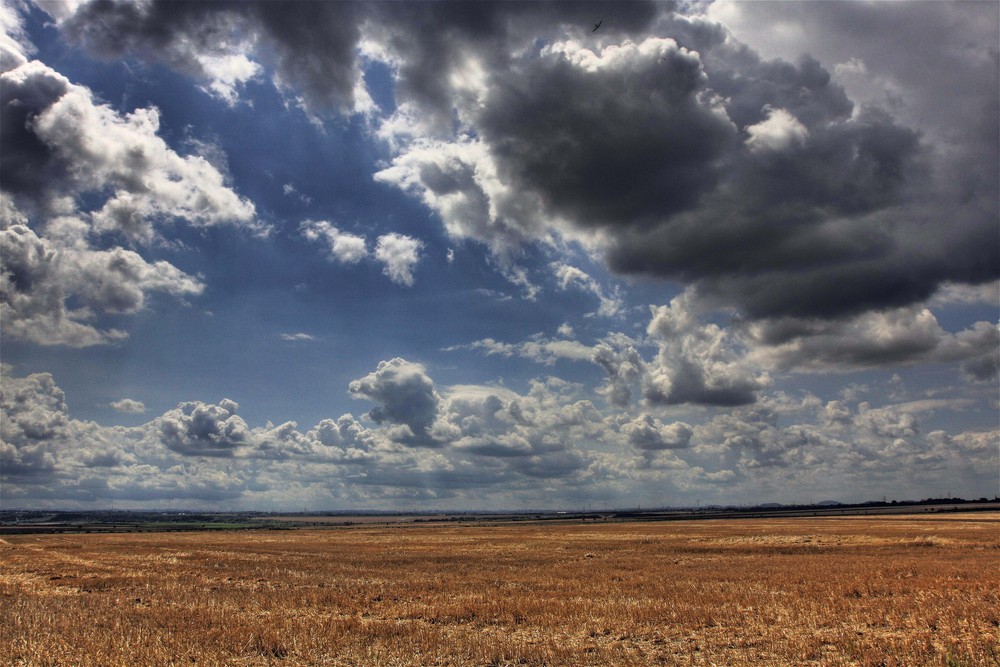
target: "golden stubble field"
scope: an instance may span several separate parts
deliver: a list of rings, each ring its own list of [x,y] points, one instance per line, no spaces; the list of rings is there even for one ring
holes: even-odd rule
[[[1000,514],[981,513],[915,516],[545,525],[434,525],[286,531],[6,536],[0,544],[0,660],[11,665],[960,665],[1000,665]]]

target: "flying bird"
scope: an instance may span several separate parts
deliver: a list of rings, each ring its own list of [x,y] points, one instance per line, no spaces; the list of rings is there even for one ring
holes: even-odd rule
[[[602,19],[597,23],[595,24],[593,29],[592,32],[596,32],[603,22],[603,19]]]

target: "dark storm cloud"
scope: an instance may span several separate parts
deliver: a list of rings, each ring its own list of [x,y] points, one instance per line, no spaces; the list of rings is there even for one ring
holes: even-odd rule
[[[525,63],[499,76],[476,123],[497,159],[502,176],[518,189],[538,192],[551,212],[587,226],[642,226],[694,206],[702,193],[715,185],[720,175],[716,164],[737,138],[735,129],[728,121],[700,103],[697,95],[704,85],[699,58],[666,42],[635,55],[625,68],[612,61],[616,53],[603,53],[609,62],[591,70],[569,60],[573,54],[562,54]]]
[[[769,4],[742,10],[762,21],[788,11],[820,37],[814,46],[833,63],[804,54],[793,62],[764,59],[715,22],[672,5],[639,3],[231,3],[157,2],[143,3],[88,2],[75,11],[51,6],[64,33],[106,58],[130,54],[161,61],[204,80],[217,77],[218,58],[247,55],[271,66],[277,85],[300,96],[311,111],[357,111],[362,56],[389,62],[395,78],[395,102],[413,108],[420,120],[398,132],[390,122],[381,131],[401,153],[379,177],[419,195],[442,216],[450,235],[485,240],[496,253],[562,233],[598,241],[614,271],[682,281],[754,318],[790,315],[829,318],[923,301],[946,282],[979,283],[1000,276],[997,230],[998,107],[996,17],[953,2],[929,8],[898,4],[826,3]],[[898,103],[884,103],[882,112],[854,103],[830,71],[856,55],[854,67],[893,76]],[[13,147],[27,154],[36,172],[48,167],[44,147],[29,143]],[[830,50],[833,31],[853,52]],[[462,148],[461,170],[441,170]],[[435,146],[406,143],[429,139],[460,142]],[[947,109],[958,108],[960,123],[950,128]]]
[[[211,58],[240,54],[260,43],[258,55],[272,65],[279,83],[294,86],[312,109],[350,109],[354,102],[356,44],[359,38],[359,5],[355,3],[295,2],[207,2],[176,0],[140,3],[97,0],[83,5],[59,21],[60,29],[71,39],[101,58],[119,58],[127,55],[164,63],[187,74],[203,79],[213,78]],[[53,12],[61,16],[65,11],[53,6]]]
[[[414,3],[370,4],[374,26],[367,26],[371,32],[398,61],[399,68],[396,93],[399,99],[414,104],[431,116],[428,124],[446,132],[453,120],[454,92],[446,76],[473,54],[481,58],[494,71],[508,70],[514,50],[563,36],[566,32],[579,35],[591,32],[593,23],[606,17],[601,33],[617,39],[646,30],[662,11],[670,8],[673,3],[627,2],[448,2]]]
[[[965,261],[942,275],[944,257],[936,256],[943,248],[915,254],[906,236],[926,232],[925,213],[907,204],[926,182],[927,169],[915,131],[897,126],[884,114],[872,112],[811,127],[788,113],[790,127],[782,128],[772,119],[752,124],[754,142],[739,151],[723,185],[701,199],[698,206],[643,229],[635,224],[621,230],[612,240],[607,257],[612,268],[625,273],[645,273],[699,284],[705,296],[712,293],[741,306],[751,317],[786,314],[829,316],[892,305],[902,305],[927,297],[943,279],[967,280],[973,272]],[[979,257],[968,257],[972,265],[997,264],[989,249],[978,248]],[[972,279],[989,279],[988,269]]]
[[[0,142],[3,146],[0,156],[0,178],[4,191],[17,198],[23,205],[44,208],[51,193],[51,184],[66,182],[69,177],[69,165],[57,156],[55,148],[44,141],[31,128],[35,117],[69,91],[70,84],[65,78],[39,64],[25,64],[3,74],[3,84],[0,88]]]
[[[852,318],[829,319],[815,318],[789,318],[767,319],[756,322],[748,328],[755,357],[768,368],[843,372],[849,370],[896,367],[921,363],[960,363],[962,372],[972,381],[983,381],[996,377],[1000,348],[1000,331],[995,323],[980,321],[968,329],[953,334],[945,331],[929,309],[916,306],[862,314]]]
[[[553,22],[589,28],[594,16],[613,16],[606,29],[612,34],[643,29],[659,11],[654,3],[534,3],[458,2],[413,3],[297,2],[201,2],[193,0],[160,0],[143,4],[105,0],[94,0],[71,12],[49,5],[66,35],[99,57],[112,58],[130,55],[161,62],[190,75],[206,79],[213,75],[205,59],[250,51],[274,68],[277,82],[298,92],[312,111],[349,110],[354,106],[357,77],[357,48],[364,29],[379,34],[387,49],[400,58],[397,94],[421,106],[427,112],[441,114],[446,121],[450,115],[450,92],[442,76],[470,48],[505,60],[505,42],[511,38],[527,42],[542,36]]]

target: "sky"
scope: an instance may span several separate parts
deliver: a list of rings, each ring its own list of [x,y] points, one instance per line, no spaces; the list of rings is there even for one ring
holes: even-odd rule
[[[0,503],[5,508],[209,508],[221,510],[519,510],[992,497],[1000,492],[1000,137],[1000,4],[993,2],[211,2],[3,0],[0,10],[0,336]]]

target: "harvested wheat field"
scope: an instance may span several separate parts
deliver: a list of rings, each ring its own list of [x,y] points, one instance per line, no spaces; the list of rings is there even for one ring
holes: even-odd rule
[[[543,525],[442,525],[258,532],[7,536],[0,545],[0,660],[11,665],[494,665],[1000,665],[1000,516],[994,513],[915,516]]]

